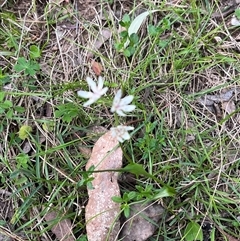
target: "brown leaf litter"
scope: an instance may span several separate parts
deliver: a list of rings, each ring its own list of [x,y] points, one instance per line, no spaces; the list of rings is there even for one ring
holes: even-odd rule
[[[86,212],[85,216],[86,220],[86,226],[88,241],[113,241],[117,235],[119,231],[120,225],[118,218],[120,211],[120,204],[112,201],[112,196],[120,196],[120,191],[117,180],[118,178],[118,173],[114,172],[107,171],[105,172],[94,172],[93,175],[94,179],[92,183],[93,188],[88,188],[89,201],[86,207]],[[95,167],[94,171],[102,171],[112,169],[118,169],[122,167],[122,151],[120,147],[118,147],[118,141],[114,138],[112,136],[110,131],[109,131],[99,138],[99,140],[95,144],[93,148],[92,154],[86,166],[86,170],[93,166]]]
[[[225,90],[218,94],[206,94],[196,99],[197,102],[208,109],[209,111],[214,112],[215,109],[215,111],[217,116],[222,117],[221,111],[220,109],[224,110],[224,114],[228,114],[229,115],[235,112],[236,108],[234,101],[234,96],[235,96],[240,93],[240,88],[238,87],[236,88],[232,88],[228,90]],[[221,108],[220,107],[221,104]]]
[[[92,59],[91,66],[91,67],[94,73],[98,76],[100,76],[103,69],[102,65],[100,63],[93,60]]]
[[[88,53],[87,56],[88,59],[93,57],[93,53],[92,51],[96,51],[105,43],[103,42],[107,41],[110,37],[111,39],[112,33],[109,29],[104,29],[100,31],[98,35],[93,44],[90,44],[92,45],[87,48],[92,50]]]

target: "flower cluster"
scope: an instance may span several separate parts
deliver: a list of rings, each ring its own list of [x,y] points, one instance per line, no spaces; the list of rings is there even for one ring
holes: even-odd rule
[[[98,79],[98,84],[95,83],[92,78],[88,77],[87,78],[86,80],[88,84],[91,91],[83,91],[81,90],[77,92],[78,96],[88,99],[89,100],[82,105],[85,107],[89,106],[95,102],[99,99],[108,91],[107,87],[103,88],[104,83],[103,79],[100,75]],[[125,96],[127,97],[122,98],[122,91],[118,90],[114,98],[113,103],[111,108],[111,112],[115,112],[120,116],[126,116],[126,112],[127,113],[132,111],[137,107],[134,105],[129,104],[131,103],[134,97],[133,95]],[[128,126],[119,125],[119,126],[111,128],[112,136],[116,138],[119,142],[123,142],[125,140],[129,140],[130,136],[128,132],[129,131],[134,129],[134,127]]]

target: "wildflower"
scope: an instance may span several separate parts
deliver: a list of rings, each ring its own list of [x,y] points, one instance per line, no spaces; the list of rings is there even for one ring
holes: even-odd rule
[[[128,140],[130,139],[130,135],[129,135],[128,131],[133,130],[134,130],[134,127],[128,126],[118,125],[120,126],[114,127],[113,127],[110,129],[113,137],[117,138],[118,141],[122,143],[123,142],[125,141],[123,140]]]
[[[125,116],[127,115],[123,112],[129,112],[133,111],[136,107],[135,105],[129,105],[132,101],[134,97],[135,96],[131,95],[125,97],[121,99],[122,93],[121,89],[120,91],[119,89],[115,96],[113,102],[112,109],[111,107],[111,112],[115,112],[116,111],[119,116]]]
[[[90,99],[86,102],[85,102],[83,106],[86,107],[97,101],[100,97],[106,93],[108,89],[107,87],[103,88],[103,84],[104,82],[102,77],[100,75],[98,78],[98,85],[94,82],[92,78],[88,77],[87,76],[86,80],[89,86],[92,91],[92,92],[83,91],[81,90],[77,92],[78,96],[82,97],[83,98],[88,98]]]

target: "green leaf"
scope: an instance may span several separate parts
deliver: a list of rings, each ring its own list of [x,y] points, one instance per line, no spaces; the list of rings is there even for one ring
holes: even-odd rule
[[[13,117],[13,109],[9,109],[6,114],[7,118],[10,119]]]
[[[175,190],[174,192],[171,188],[165,187],[161,189],[160,189],[158,193],[153,196],[154,201],[155,200],[165,197],[174,196],[175,194]]]
[[[14,70],[18,71],[16,72],[22,72],[20,71],[24,70],[24,73],[29,75],[31,76],[35,75],[36,71],[40,70],[40,66],[37,62],[33,61],[27,61],[24,57],[20,57],[17,62],[18,63],[14,66]]]
[[[20,59],[19,57],[17,63],[14,67],[14,70],[18,71],[16,72],[21,72],[23,70],[27,69],[29,67],[29,63],[27,61],[24,57],[20,57]]]
[[[34,76],[39,69],[40,71],[40,65],[37,63],[33,61],[32,62],[31,60],[30,65],[29,67],[25,69],[25,74],[29,74],[30,76]]]
[[[129,15],[128,14],[124,14],[124,15],[122,19],[119,23],[119,25],[128,29],[128,28],[130,24],[131,19]]]
[[[16,111],[19,113],[24,113],[25,112],[25,108],[20,106],[15,106],[14,109]]]
[[[131,53],[128,48],[123,51],[124,56],[129,57],[131,56]]]
[[[2,68],[0,68],[0,85],[5,85],[5,84],[10,82],[10,80],[11,80],[9,75],[3,73]],[[1,57],[1,53],[0,51],[0,55]]]
[[[198,240],[202,241],[203,239],[203,232],[200,225],[198,223],[191,221],[186,227],[184,231],[184,236],[186,241],[196,241]]]
[[[129,172],[136,175],[141,175],[149,177],[150,174],[147,172],[145,170],[142,166],[142,165],[136,163],[133,163],[129,164],[123,168],[124,171]]]
[[[122,17],[122,21],[124,21],[126,23],[131,21],[130,16],[128,14],[124,14],[123,19]]]
[[[10,108],[14,105],[13,104],[10,100],[5,100],[3,104],[7,107],[5,108]]]
[[[153,25],[149,25],[148,28],[148,32],[151,36],[155,36],[159,34],[161,30],[160,28]]]
[[[28,65],[29,65],[27,60],[23,57],[19,57],[17,63],[18,61],[18,64],[23,66],[28,67]]]
[[[129,38],[131,43],[136,44],[138,43],[139,39],[138,35],[136,33],[132,33],[134,34],[131,34]]]
[[[128,29],[128,34],[130,37],[133,33],[137,33],[140,27],[147,17],[148,15],[157,11],[159,10],[150,10],[152,11],[147,11],[142,13],[135,18],[131,23]],[[125,48],[129,45],[130,41],[126,41],[124,45],[124,49]]]
[[[25,140],[27,137],[28,139],[29,134],[32,130],[33,129],[29,126],[25,125],[23,125],[20,129],[18,133],[20,139]]]
[[[123,201],[123,199],[122,198],[117,196],[113,196],[112,199],[114,202],[118,203],[122,203]]]
[[[114,45],[117,51],[120,51],[123,47],[124,46],[123,43],[117,43]]]
[[[5,94],[4,92],[0,92],[0,102],[2,102],[4,100]]]
[[[136,192],[132,191],[128,193],[128,200],[131,200],[135,198],[136,196]]]
[[[35,45],[31,45],[30,48],[30,57],[34,59],[39,58],[41,56],[41,52],[39,47]]]
[[[130,208],[128,204],[127,203],[124,207],[124,215],[127,219],[129,217],[130,213]]]
[[[239,8],[235,10],[235,16],[238,17],[236,18],[240,20],[240,9]]]
[[[55,115],[57,118],[62,117],[62,120],[69,123],[70,122],[71,122],[73,118],[77,117],[79,113],[78,109],[77,105],[76,107],[73,103],[65,103],[67,104],[63,104],[56,107],[59,109],[55,111]]]
[[[29,157],[27,154],[23,153],[20,153],[16,156],[17,166],[19,170],[21,167],[26,168],[28,167]]]
[[[5,109],[0,106],[0,114],[1,114],[5,113]]]
[[[120,33],[120,37],[123,38],[127,38],[128,36],[128,31],[123,31]]]
[[[134,46],[130,46],[126,49],[129,51],[131,57],[135,52],[135,50],[136,50]]]

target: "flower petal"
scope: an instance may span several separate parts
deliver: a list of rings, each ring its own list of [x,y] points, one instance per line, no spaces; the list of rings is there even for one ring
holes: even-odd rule
[[[118,135],[117,140],[122,143],[124,142],[124,139],[119,136]]]
[[[118,138],[116,139],[120,142],[124,142],[124,140],[129,140],[131,137],[129,133],[128,134],[128,130],[132,130],[135,128],[130,126],[124,126],[120,125],[116,127],[112,127],[111,129],[111,133],[114,138]]]
[[[101,96],[105,94],[108,90],[108,87],[106,87],[102,89],[100,93]]]
[[[126,116],[126,114],[120,109],[116,109],[117,114],[120,116]]]
[[[88,77],[87,76],[86,80],[89,86],[93,92],[97,92],[97,88],[96,84],[93,80],[92,78]]]
[[[88,101],[83,104],[84,108],[85,107],[89,106],[96,101],[95,99],[91,99],[91,97]]]
[[[111,133],[113,137],[117,137],[117,135],[116,128],[113,127],[109,130],[111,130]]]
[[[133,111],[136,107],[135,105],[125,105],[127,106],[123,106],[121,109],[125,112],[129,112]]]
[[[118,90],[115,96],[113,101],[113,105],[115,105],[119,103],[122,95],[122,93],[121,89],[119,90]]]
[[[125,128],[127,131],[132,130],[134,130],[134,127],[130,126],[125,126]]]
[[[116,109],[114,105],[113,107],[112,105],[111,110],[112,113],[116,111]]]
[[[83,98],[91,98],[92,96],[92,92],[89,92],[80,90],[80,91],[77,92],[78,96],[82,97]]]
[[[127,105],[133,100],[134,96],[132,95],[128,95],[130,96],[127,96],[122,99],[121,98],[120,105]]]
[[[125,140],[129,140],[130,138],[130,136],[128,132],[126,131],[122,136],[121,134],[121,138]]]
[[[98,89],[101,90],[102,90],[104,81],[102,77],[100,75],[98,78]]]

